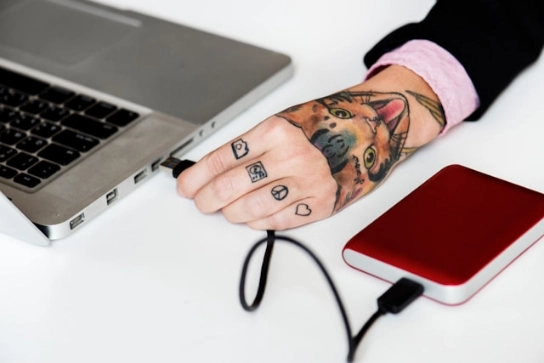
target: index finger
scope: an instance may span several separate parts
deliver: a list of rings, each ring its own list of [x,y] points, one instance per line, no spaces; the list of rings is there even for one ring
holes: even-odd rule
[[[195,164],[180,174],[177,179],[177,188],[179,193],[184,197],[193,198],[198,191],[216,177],[240,165],[244,164],[246,160],[257,157],[263,154],[267,151],[267,144],[264,137],[259,137],[261,132],[259,125],[244,134],[232,140],[208,154]],[[254,142],[250,145],[245,141],[250,139],[253,140],[263,140],[263,142]]]

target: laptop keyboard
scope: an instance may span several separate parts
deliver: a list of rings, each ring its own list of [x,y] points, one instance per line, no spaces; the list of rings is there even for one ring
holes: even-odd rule
[[[4,68],[0,67],[0,180],[24,190],[36,190],[68,167],[73,165],[113,136],[120,133],[124,128],[139,117],[137,113],[74,91],[38,80]]]

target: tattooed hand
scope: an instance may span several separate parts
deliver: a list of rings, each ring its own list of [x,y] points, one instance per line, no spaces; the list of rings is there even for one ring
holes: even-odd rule
[[[332,95],[292,107],[269,118],[242,135],[209,154],[178,177],[178,191],[182,196],[193,198],[198,209],[206,214],[221,210],[227,219],[234,223],[246,223],[252,228],[278,230],[295,227],[328,217],[369,192],[382,182],[394,166],[419,147],[436,137],[445,124],[442,108],[426,83],[416,75],[403,67],[391,66],[364,83]]]
[[[181,195],[194,198],[196,206],[201,212],[208,213],[221,210],[228,220],[235,223],[246,223],[256,229],[280,229],[292,227],[328,217],[332,213],[337,185],[321,152],[309,143],[305,135],[298,129],[282,118],[273,116],[258,125],[240,137],[235,139],[209,154],[178,177],[178,189]]]

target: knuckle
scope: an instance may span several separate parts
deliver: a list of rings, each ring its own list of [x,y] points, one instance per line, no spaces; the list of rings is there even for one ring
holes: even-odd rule
[[[319,188],[323,192],[335,192],[337,183],[334,178],[331,174],[330,170],[327,166],[327,168],[317,168],[314,172],[308,179],[308,183],[312,183],[309,185],[314,185]],[[334,191],[330,190],[334,188]]]
[[[207,203],[200,198],[197,195],[194,200],[194,203],[196,207],[200,212],[205,214],[214,212]]]
[[[212,175],[216,176],[222,173],[226,170],[226,162],[223,158],[220,152],[215,152],[211,154],[210,153],[206,160],[206,166],[211,173]]]
[[[247,200],[245,203],[245,210],[249,218],[252,219],[260,218],[266,215],[267,210],[268,211],[269,207],[268,205],[262,196],[252,196],[247,198]]]
[[[257,230],[261,230],[272,229],[265,225],[264,225],[262,220],[258,221],[251,221],[246,223],[247,226],[252,229]]]
[[[290,219],[286,218],[285,213],[277,213],[268,217],[268,223],[271,229],[280,231],[289,228],[289,220]]]
[[[178,178],[176,181],[177,186],[177,190],[179,194],[188,198],[193,197],[193,193],[191,189],[188,184],[188,182],[186,179]]]
[[[274,139],[284,139],[287,137],[289,137],[293,130],[297,130],[285,120],[280,118],[273,117],[266,120],[262,123],[262,128],[261,132],[268,137]]]
[[[234,193],[234,184],[231,178],[227,176],[223,176],[215,179],[212,183],[212,189],[214,194],[220,201],[225,202],[230,201]]]
[[[300,168],[303,170],[311,169],[314,174],[314,170],[321,173],[324,170],[328,170],[328,165],[326,160],[318,149],[305,139],[303,142],[296,140],[298,141],[289,142],[289,147],[282,151],[285,153],[284,157],[293,162]]]
[[[224,217],[228,222],[233,223],[239,223],[243,222],[243,220],[239,218],[236,214],[232,213],[231,210],[227,207],[228,208],[223,208],[221,211]]]
[[[314,174],[318,174],[324,169],[319,166],[321,165],[319,162],[322,157],[320,154],[316,154],[313,149],[306,148],[306,145],[301,145],[297,147],[294,147],[292,151],[294,155],[291,157],[295,157],[301,165],[306,167],[311,166],[314,171],[313,175]]]

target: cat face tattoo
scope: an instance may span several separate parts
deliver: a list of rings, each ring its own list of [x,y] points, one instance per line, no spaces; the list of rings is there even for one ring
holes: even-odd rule
[[[354,92],[346,91],[293,107],[277,114],[295,126],[301,128],[311,143],[320,150],[327,160],[330,170],[338,185],[337,195],[334,210],[339,210],[361,195],[370,191],[383,180],[393,165],[398,161],[406,139],[410,123],[407,99],[400,93]]]

